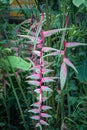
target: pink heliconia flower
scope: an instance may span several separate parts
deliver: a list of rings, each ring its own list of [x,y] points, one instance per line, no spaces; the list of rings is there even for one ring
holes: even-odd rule
[[[40,84],[40,82],[39,81],[31,80],[26,82],[29,82],[27,83],[32,85],[39,86]]]
[[[41,106],[42,111],[43,110],[47,110],[52,109],[52,107],[46,106]]]
[[[32,109],[27,112],[30,112],[35,113],[35,114],[40,112],[39,109]]]
[[[51,107],[46,105],[42,105],[44,101],[45,104],[45,102],[48,98],[43,96],[43,92],[52,92],[52,89],[47,86],[44,85],[45,82],[45,84],[47,83],[54,82],[56,78],[57,79],[59,78],[57,77],[50,77],[44,76],[47,74],[53,71],[54,70],[48,69],[46,68],[50,65],[45,61],[44,62],[44,57],[49,56],[64,55],[65,53],[65,51],[63,50],[58,50],[54,48],[49,47],[45,47],[43,46],[44,42],[44,38],[48,36],[50,36],[56,33],[67,29],[63,28],[65,29],[56,29],[48,31],[42,31],[42,27],[44,19],[44,15],[42,12],[42,16],[40,20],[40,21],[35,28],[36,32],[34,32],[34,36],[32,31],[31,36],[26,36],[26,38],[27,38],[34,43],[34,48],[33,52],[36,56],[38,59],[36,60],[38,60],[31,69],[31,70],[35,72],[36,73],[29,75],[31,76],[27,76],[27,79],[30,79],[26,82],[28,82],[28,84],[33,85],[37,87],[34,91],[38,96],[37,98],[37,102],[34,103],[30,106],[34,107],[33,109],[29,110],[29,112],[37,114],[37,115],[31,117],[31,119],[37,120],[38,121],[36,125],[36,127],[41,127],[39,126],[44,125],[48,126],[48,123],[47,122],[43,120],[43,118],[47,118],[51,117],[50,115],[44,112],[44,111],[52,109]],[[64,61],[61,67],[61,71],[60,75],[62,79],[62,73],[65,78],[66,78],[67,72],[66,74],[67,70],[66,72],[66,65]],[[62,88],[64,86],[66,79],[62,80],[61,79],[61,84],[63,80],[64,83],[62,84]],[[44,53],[47,53],[45,52],[49,52],[49,54],[44,55]],[[22,37],[24,37],[24,35],[19,35]]]
[[[26,78],[35,79],[40,79],[40,74],[33,74],[31,75],[26,77]]]
[[[55,51],[59,51],[57,49],[49,47],[43,47],[42,50],[44,52]]]
[[[41,117],[43,117],[48,118],[52,116],[50,115],[45,113],[41,113]]]
[[[48,126],[49,125],[46,121],[42,120],[40,120],[40,123],[43,125]]]
[[[72,63],[68,58],[64,57],[63,62],[64,60],[65,65],[66,64],[75,70],[75,72],[77,72],[78,74],[78,72],[75,67]]]
[[[60,81],[61,91],[63,89],[66,81],[67,75],[67,71],[66,64],[63,62],[61,66],[60,73]]]
[[[38,120],[41,118],[38,116],[32,116],[31,119]]]
[[[56,29],[48,31],[43,31],[44,37],[47,37],[59,32],[66,30],[69,30],[69,28],[65,29],[67,28],[64,28],[60,29]]]
[[[72,42],[67,42],[66,45],[66,47],[70,48],[70,47],[83,46],[87,46],[87,44],[85,43]]]

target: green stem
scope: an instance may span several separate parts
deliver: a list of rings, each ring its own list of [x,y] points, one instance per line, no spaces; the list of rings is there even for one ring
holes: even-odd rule
[[[40,126],[40,130],[42,130],[42,126],[40,124],[39,128]]]
[[[87,90],[85,85],[83,83],[82,87],[83,85],[83,89],[87,97]]]
[[[70,85],[68,85],[69,79],[68,81],[67,79],[66,86],[67,92],[67,96],[68,108],[68,115],[70,115],[71,111],[71,109],[69,101],[70,95],[68,86]],[[68,77],[66,78],[68,79]]]
[[[68,107],[68,114],[69,116],[71,112],[71,108],[69,104],[69,96],[70,98],[69,93],[68,91],[67,95]]]
[[[61,125],[62,125],[64,118],[64,96],[61,92]]]
[[[9,80],[13,90],[13,92],[15,96],[19,109],[22,119],[24,123],[25,130],[28,130],[26,125],[26,121],[25,121],[24,117],[20,103],[17,95],[15,89],[11,78],[7,68],[6,68]]]
[[[3,99],[3,103],[5,107],[7,115],[8,123],[9,127],[10,125],[10,110],[8,109],[8,105],[6,104],[6,100],[3,96],[2,101]],[[10,128],[8,129],[10,130]]]

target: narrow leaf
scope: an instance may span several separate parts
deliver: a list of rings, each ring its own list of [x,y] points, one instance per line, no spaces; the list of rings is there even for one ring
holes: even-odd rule
[[[51,115],[45,113],[41,113],[41,117],[45,117],[46,118],[51,117]]]
[[[72,68],[78,73],[77,69],[75,67],[69,59],[65,58],[64,57],[64,62],[69,66]]]
[[[87,44],[85,43],[72,42],[67,42],[66,45],[66,47],[74,47],[82,45],[80,46],[86,46]]]
[[[65,84],[67,75],[67,71],[66,64],[63,62],[61,66],[60,73],[60,81],[61,91],[63,89]]]

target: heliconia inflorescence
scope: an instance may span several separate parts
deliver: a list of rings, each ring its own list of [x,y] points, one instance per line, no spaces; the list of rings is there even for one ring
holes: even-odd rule
[[[44,61],[44,57],[53,56],[59,55],[63,57],[63,58],[60,70],[60,83],[61,91],[64,87],[66,82],[67,74],[67,67],[66,65],[70,66],[76,73],[77,71],[75,67],[71,61],[66,57],[66,49],[71,47],[75,47],[81,45],[86,45],[85,43],[69,42],[65,42],[64,40],[64,50],[58,50],[54,48],[49,47],[45,47],[44,44],[44,38],[52,35],[56,33],[61,31],[68,30],[68,28],[66,28],[67,24],[68,24],[68,20],[66,18],[66,24],[64,29],[56,29],[47,31],[43,31],[42,28],[42,27],[44,20],[44,15],[42,12],[42,16],[40,22],[37,22],[35,27],[35,23],[34,26],[33,24],[30,30],[30,35],[17,35],[21,37],[28,38],[30,40],[29,43],[33,43],[34,47],[34,50],[32,50],[32,53],[38,57],[34,63],[33,67],[30,69],[33,70],[33,74],[29,75],[31,76],[26,76],[28,77],[26,78],[30,80],[27,80],[28,84],[36,86],[36,89],[34,91],[37,95],[37,102],[36,102],[31,105],[34,108],[28,111],[34,114],[36,114],[30,118],[38,121],[37,122],[36,127],[41,127],[41,125],[49,126],[48,125],[48,123],[47,123],[45,118],[48,118],[52,116],[48,114],[45,111],[53,108],[49,107],[51,106],[44,105],[46,100],[47,100],[47,97],[44,97],[43,94],[44,91],[48,92],[52,92],[52,89],[45,85],[43,85],[50,82],[54,82],[58,77],[44,77],[44,74],[47,74],[53,71],[53,70],[47,68],[49,65],[50,64],[46,61]],[[45,54],[43,53],[49,53],[47,54],[43,55]]]
[[[37,41],[36,47],[34,51],[32,52],[40,58],[37,59],[39,59],[38,63],[34,65],[32,69],[34,72],[35,73],[27,77],[29,80],[27,81],[29,84],[37,86],[39,88],[37,88],[33,91],[36,92],[38,96],[37,101],[38,102],[36,102],[31,105],[34,108],[28,111],[37,115],[31,117],[31,119],[37,120],[36,128],[37,127],[41,127],[39,126],[43,125],[47,126],[48,124],[45,119],[46,118],[48,118],[52,116],[48,114],[45,111],[53,108],[49,107],[51,106],[44,105],[44,103],[47,99],[47,97],[43,97],[43,92],[46,91],[52,92],[52,89],[45,85],[43,84],[45,83],[52,82],[58,77],[44,77],[44,74],[46,74],[52,71],[51,69],[47,69],[45,66],[45,63],[48,63],[44,61],[43,58],[43,53],[46,51],[54,50],[53,51],[56,49],[48,48],[47,48],[43,46],[44,42],[44,34],[42,30],[42,25],[44,18],[44,14],[42,14],[42,17],[39,24],[37,28],[38,31],[35,31],[39,34],[36,36],[36,40],[34,36],[33,39]]]

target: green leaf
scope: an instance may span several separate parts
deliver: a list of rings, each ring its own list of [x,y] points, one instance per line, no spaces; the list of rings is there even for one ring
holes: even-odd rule
[[[78,7],[86,1],[84,0],[73,0],[73,4]]]
[[[31,64],[28,63],[20,57],[12,56],[8,56],[6,60],[5,58],[5,61],[8,67],[9,65],[9,67],[12,66],[14,68],[25,70],[28,70],[30,68]]]
[[[87,8],[87,1],[85,0],[84,4]]]
[[[69,99],[69,104],[71,105],[75,105],[73,104],[77,103],[78,98],[76,97],[70,96]]]
[[[10,4],[12,4],[14,0],[10,0]]]
[[[76,74],[77,79],[82,83],[87,82],[87,58],[85,58],[81,63],[80,61],[80,65],[77,67],[78,73],[79,74]]]
[[[12,4],[14,0],[1,0],[0,2],[4,3],[2,4],[8,4],[6,3]]]
[[[0,123],[0,127],[2,127],[6,125],[5,123],[1,122]]]

